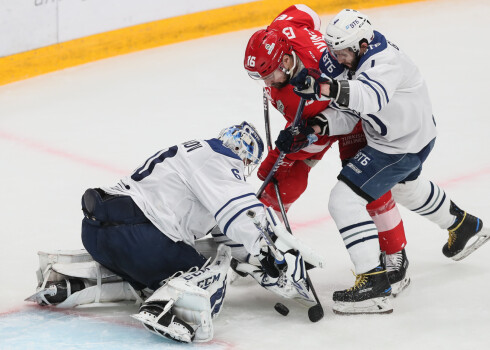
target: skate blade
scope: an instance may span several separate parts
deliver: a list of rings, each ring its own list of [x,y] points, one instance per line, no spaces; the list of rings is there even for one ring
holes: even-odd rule
[[[383,297],[366,300],[359,302],[334,302],[333,311],[335,314],[344,315],[373,314],[388,314],[393,312],[393,308],[390,301],[388,297]]]
[[[481,228],[483,229],[474,236],[478,238],[472,243],[472,244],[464,248],[461,252],[457,254],[452,257],[451,258],[456,261],[459,261],[465,258],[471,254],[475,251],[490,239],[490,229],[486,228]]]
[[[50,288],[46,288],[39,290],[35,293],[23,300],[37,303],[41,306],[43,302],[45,302],[44,297],[45,295],[49,295],[54,296],[56,293],[56,289]]]
[[[409,286],[411,281],[410,278],[411,277],[405,277],[404,279],[399,282],[392,284],[392,292],[391,296],[394,297],[396,297],[402,292]]]

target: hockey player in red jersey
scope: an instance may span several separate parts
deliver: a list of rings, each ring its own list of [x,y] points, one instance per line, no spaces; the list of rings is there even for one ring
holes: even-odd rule
[[[293,5],[285,10],[265,29],[259,30],[252,35],[247,45],[244,60],[244,67],[251,78],[264,82],[268,97],[272,104],[286,119],[286,129],[291,125],[301,99],[294,93],[288,81],[304,68],[318,68],[322,53],[328,48],[323,36],[320,32],[320,18],[313,10],[304,5]],[[350,134],[336,137],[320,136],[316,141],[300,139],[294,141],[291,149],[285,150],[287,154],[274,176],[279,186],[284,206],[287,211],[306,189],[310,170],[322,157],[335,141],[339,141],[340,158],[343,164],[367,144],[360,122]],[[377,200],[368,204],[367,209],[379,232],[380,249],[387,254],[387,268],[390,281],[395,295],[406,287],[410,281],[406,273],[408,262],[404,249],[406,241],[402,219],[389,191]],[[318,117],[328,106],[330,101],[307,101],[302,116],[302,120]],[[271,169],[280,153],[279,148],[270,151],[258,170],[258,177],[263,181]],[[273,185],[269,184],[262,194],[261,201],[279,212],[279,206]],[[281,148],[280,139],[275,143]],[[309,143],[307,147],[303,147],[305,142]]]

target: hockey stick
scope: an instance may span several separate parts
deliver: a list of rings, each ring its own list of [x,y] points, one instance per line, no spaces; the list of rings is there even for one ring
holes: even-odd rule
[[[278,157],[271,170],[265,179],[262,185],[256,194],[257,198],[260,198],[266,186],[269,184],[280,165],[286,154],[281,151]],[[293,128],[297,127],[301,118],[305,105],[306,100],[303,98],[301,98],[295,117],[291,126]],[[267,114],[268,117],[268,106],[266,111],[264,109],[264,116]],[[270,141],[270,130],[268,135],[269,139],[268,144]],[[266,102],[264,100],[264,107],[266,106]],[[265,94],[265,88],[263,93]],[[264,94],[264,99],[266,97]]]
[[[288,232],[292,235],[292,231],[288,221],[285,209],[281,197],[277,180],[273,178],[274,173],[277,171],[278,165],[285,155],[282,151],[272,169],[264,181],[264,182],[257,194],[257,198],[259,199],[268,182],[272,181],[274,186],[278,203],[284,222],[284,224]],[[316,322],[323,318],[324,314],[324,311],[307,271],[305,272],[306,280],[309,285],[317,303],[316,305],[312,306],[308,309],[308,315],[311,322]],[[269,105],[265,88],[263,89],[263,99],[264,117],[266,133],[266,140],[269,152],[272,150],[271,133],[270,128]],[[305,101],[302,97],[293,123],[293,127],[299,123],[305,104]],[[269,180],[266,184],[266,182],[269,177]]]

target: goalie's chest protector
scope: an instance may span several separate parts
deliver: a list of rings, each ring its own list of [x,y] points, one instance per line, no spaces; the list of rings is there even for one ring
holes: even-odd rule
[[[148,218],[157,228],[174,241],[183,241],[188,244],[194,245],[194,240],[203,236],[216,225],[215,214],[229,199],[232,194],[242,190],[244,179],[243,174],[244,170],[242,161],[233,153],[222,145],[221,141],[216,139],[209,140],[193,140],[159,151],[144,162],[132,175],[121,180],[116,186],[104,189],[107,193],[129,195]]]

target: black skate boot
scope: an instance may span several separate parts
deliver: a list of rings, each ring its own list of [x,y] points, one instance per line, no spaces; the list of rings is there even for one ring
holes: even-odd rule
[[[456,220],[454,224],[448,228],[449,236],[448,242],[443,247],[442,251],[445,256],[457,261],[461,260],[469,255],[486,242],[490,237],[490,232],[486,229],[483,228],[483,222],[478,218],[462,210],[451,201],[450,209],[450,213],[456,216]],[[471,244],[467,245],[468,241],[475,236],[477,240],[473,240]]]
[[[388,298],[391,294],[392,289],[389,282],[387,272],[383,265],[381,265],[363,274],[357,275],[355,285],[351,288],[346,290],[334,292],[333,297],[334,304],[333,309],[334,313],[341,314],[360,314],[383,313],[391,313],[393,309]]]
[[[86,288],[84,283],[81,279],[71,278],[69,279],[65,279],[61,281],[48,281],[43,289],[40,290],[25,300],[30,301],[36,302],[42,306],[51,305],[55,305],[60,303],[64,301],[70,296],[75,293]]]
[[[402,251],[392,254],[386,255],[386,265],[387,269],[388,279],[392,287],[392,296],[395,297],[405,289],[410,283],[410,278],[407,274],[407,270],[409,265],[409,262],[406,255],[405,249],[400,250]]]

